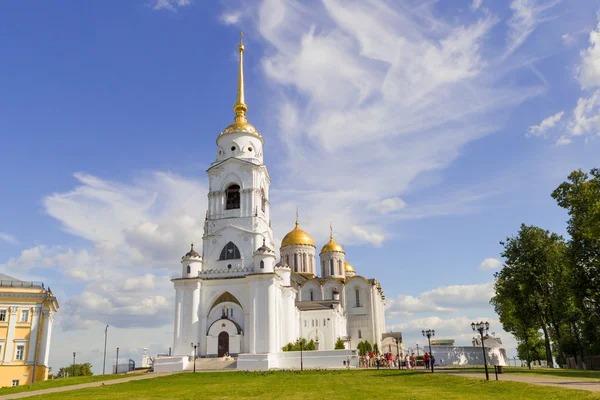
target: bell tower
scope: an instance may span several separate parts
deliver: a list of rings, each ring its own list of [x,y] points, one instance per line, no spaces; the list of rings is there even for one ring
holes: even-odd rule
[[[233,108],[235,113],[234,122],[225,128],[216,139],[217,149],[216,159],[207,171],[209,179],[208,208],[205,222],[203,242],[203,270],[248,271],[259,268],[253,264],[253,254],[263,243],[263,238],[267,245],[274,246],[269,211],[269,195],[270,177],[266,166],[263,162],[263,147],[264,141],[261,134],[248,121],[246,114],[248,107],[245,101],[243,59],[245,49],[242,32],[240,34],[238,76],[236,101]]]

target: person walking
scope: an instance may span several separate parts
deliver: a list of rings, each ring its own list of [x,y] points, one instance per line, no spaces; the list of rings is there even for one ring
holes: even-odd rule
[[[426,352],[423,358],[424,362],[424,365],[425,369],[429,369],[430,357],[429,353],[427,352]]]

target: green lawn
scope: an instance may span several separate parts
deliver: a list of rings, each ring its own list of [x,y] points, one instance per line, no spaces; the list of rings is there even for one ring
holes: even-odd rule
[[[126,377],[131,375],[118,374],[120,375],[111,374],[109,375],[87,376],[63,378],[43,381],[40,381],[33,384],[12,387],[0,388],[0,396],[10,394],[35,390],[44,389],[67,386],[85,383],[109,380]]]
[[[373,398],[377,399],[470,400],[541,399],[545,400],[564,399],[573,400],[600,399],[600,393],[545,387],[505,381],[487,381],[443,374],[432,374],[420,371],[374,370],[358,370],[350,371],[294,371],[260,372],[183,373],[152,379],[46,395],[43,399],[83,399],[87,400],[113,398],[132,400],[163,399],[250,399],[363,399]]]
[[[509,374],[528,375],[562,379],[566,378],[588,380],[600,381],[600,371],[567,369],[545,368],[534,368],[530,370],[528,368],[516,367],[504,367],[504,373]],[[484,373],[484,368],[482,366],[474,368],[473,367],[457,368],[441,368],[439,369],[458,370],[466,372],[479,372]],[[489,373],[492,377],[494,374],[493,366],[488,368]]]

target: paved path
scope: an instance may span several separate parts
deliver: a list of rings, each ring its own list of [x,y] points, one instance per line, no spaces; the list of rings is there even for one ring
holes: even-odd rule
[[[562,388],[584,390],[596,392],[600,392],[600,381],[596,380],[585,380],[562,378],[551,378],[529,375],[521,375],[509,373],[498,374],[498,379],[504,381],[510,381],[526,383],[545,386],[562,387]],[[438,370],[437,373],[442,373],[476,378],[485,379],[485,373],[480,373],[466,372],[447,370]],[[495,376],[493,368],[490,374],[490,380],[495,380]]]
[[[136,374],[128,377],[103,381],[86,383],[60,387],[23,392],[0,396],[0,400],[17,399],[46,394],[61,392],[93,387],[97,387],[105,385],[110,385],[122,383],[139,380],[150,379],[171,374],[169,373],[147,373],[145,374]]]

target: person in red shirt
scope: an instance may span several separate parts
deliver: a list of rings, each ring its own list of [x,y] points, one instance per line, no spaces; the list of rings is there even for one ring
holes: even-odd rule
[[[423,358],[424,362],[425,369],[429,369],[430,357],[429,353],[426,352]]]

